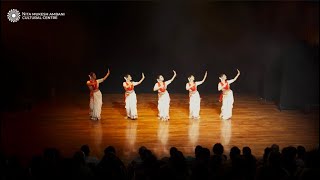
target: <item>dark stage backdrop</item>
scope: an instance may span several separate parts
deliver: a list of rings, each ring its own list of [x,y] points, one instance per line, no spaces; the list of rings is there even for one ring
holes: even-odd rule
[[[307,104],[319,104],[319,62],[318,58],[319,28],[319,2],[226,2],[192,3],[126,2],[79,2],[1,2],[1,48],[3,91],[2,107],[24,101],[35,101],[49,98],[53,95],[62,96],[89,92],[85,84],[91,71],[96,72],[98,77],[103,77],[110,67],[111,75],[100,87],[102,93],[122,93],[123,76],[129,72],[135,81],[139,80],[143,71],[146,76],[145,82],[135,88],[137,93],[151,93],[158,74],[162,74],[167,80],[173,75],[172,70],[176,70],[177,78],[169,87],[169,93],[186,93],[185,84],[189,75],[194,74],[197,80],[201,80],[206,70],[208,71],[207,81],[199,87],[200,93],[217,93],[218,75],[225,72],[230,79],[236,75],[236,68],[240,69],[242,76],[231,86],[235,93],[250,93],[277,102],[283,107],[300,106]],[[17,9],[21,12],[62,12],[66,15],[56,20],[21,20],[16,23],[8,22],[7,13],[10,9]]]

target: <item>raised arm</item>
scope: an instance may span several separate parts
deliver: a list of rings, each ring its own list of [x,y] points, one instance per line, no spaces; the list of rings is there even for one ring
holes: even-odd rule
[[[176,75],[176,72],[173,70],[174,75],[173,76],[170,80],[171,82],[175,79]]]
[[[196,84],[199,85],[203,83],[206,79],[207,75],[207,71],[206,71],[203,79]]]
[[[237,72],[239,72],[237,74],[233,79],[229,80],[229,84],[234,83],[232,82],[236,81],[240,74],[240,72],[237,68]]]
[[[170,80],[165,81],[165,86],[167,86],[172,83],[172,82],[175,78],[176,76],[176,72],[173,70],[174,75],[173,76]]]
[[[108,68],[108,71],[106,75],[102,78],[103,80],[103,81],[107,79],[107,78],[110,74],[110,70]]]
[[[142,73],[142,77],[139,82],[138,82],[135,84],[133,85],[137,85],[141,84],[141,83],[145,78],[144,73]]]

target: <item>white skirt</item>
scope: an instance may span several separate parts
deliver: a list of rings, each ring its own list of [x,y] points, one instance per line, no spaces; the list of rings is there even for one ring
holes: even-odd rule
[[[125,100],[125,107],[128,119],[129,118],[134,119],[138,118],[137,109],[137,101],[136,94],[134,91],[130,93],[131,94],[126,95]]]
[[[166,121],[170,119],[169,113],[170,103],[170,97],[168,92],[166,90],[164,93],[158,96],[158,113],[159,119]]]
[[[230,119],[232,116],[232,112],[234,100],[233,94],[232,90],[227,90],[229,91],[223,94],[223,95],[221,111],[220,117],[225,120]]]
[[[90,96],[90,102],[89,106],[90,110],[89,114],[92,120],[100,120],[101,118],[101,108],[103,103],[102,102],[102,94],[100,90],[99,90],[95,92],[94,92],[92,96]]]
[[[197,119],[201,117],[199,115],[200,109],[200,96],[197,90],[196,92],[192,93],[189,98],[189,118]]]

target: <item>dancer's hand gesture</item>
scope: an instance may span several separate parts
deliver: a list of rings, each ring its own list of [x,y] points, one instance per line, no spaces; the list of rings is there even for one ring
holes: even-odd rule
[[[108,71],[107,74],[103,77],[103,81],[105,81],[110,74],[110,71],[108,67]]]
[[[137,85],[141,83],[145,78],[144,73],[142,73],[142,77],[138,83],[137,84]]]
[[[206,79],[207,75],[207,71],[206,70],[204,77],[202,81],[200,81],[201,85]]]

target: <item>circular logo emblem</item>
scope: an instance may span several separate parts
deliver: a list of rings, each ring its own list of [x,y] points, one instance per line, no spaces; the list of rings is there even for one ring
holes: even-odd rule
[[[14,23],[18,21],[19,21],[20,17],[20,12],[16,9],[12,9],[7,13],[7,17],[10,22]]]

